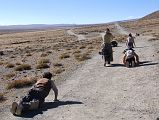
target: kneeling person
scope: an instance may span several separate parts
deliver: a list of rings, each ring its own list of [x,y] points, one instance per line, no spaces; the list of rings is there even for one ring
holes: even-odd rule
[[[129,48],[125,50],[124,50],[123,54],[124,52],[123,62],[125,66],[129,67],[129,63],[131,63],[130,67],[131,66],[134,67],[134,66],[139,64],[139,57],[132,48]]]
[[[58,101],[57,98],[58,94],[58,90],[56,86],[52,80],[51,81],[52,75],[50,72],[46,72],[43,74],[43,78],[42,78],[38,80],[37,81],[34,85],[33,88],[31,88],[28,92],[28,94],[24,97],[22,99],[19,103],[19,104],[15,102],[12,103],[12,106],[10,110],[13,115],[21,116],[25,111],[31,110],[35,110],[37,109],[44,103],[45,99],[48,95],[51,89],[54,91],[55,95],[54,101]]]

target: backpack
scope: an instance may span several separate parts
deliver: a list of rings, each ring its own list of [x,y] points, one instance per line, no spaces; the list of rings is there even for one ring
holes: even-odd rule
[[[127,58],[132,58],[134,55],[134,51],[132,50],[127,50],[126,53],[125,53]]]

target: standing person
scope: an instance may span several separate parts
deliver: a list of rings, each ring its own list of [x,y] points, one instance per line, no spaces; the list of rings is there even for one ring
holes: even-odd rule
[[[43,102],[44,104],[45,99],[48,95],[51,89],[54,91],[55,95],[54,101],[58,101],[57,97],[58,95],[58,90],[56,86],[52,80],[51,81],[52,75],[50,72],[46,72],[43,74],[43,78],[42,78],[38,80],[37,81],[34,85],[33,88],[31,88],[28,92],[28,94],[24,97],[22,99],[19,103],[19,105],[17,102],[13,102],[12,105],[11,109],[10,110],[13,115],[21,116],[23,113],[29,110],[35,110],[42,106]]]
[[[104,36],[102,46],[102,54],[104,57],[104,66],[110,66],[111,65],[110,62],[113,61],[113,56],[112,52],[113,52],[111,44],[112,39],[113,41],[113,36],[110,31],[108,27],[106,30],[106,34]]]
[[[134,48],[135,45],[136,47],[135,43],[134,38],[131,33],[130,33],[127,39],[126,44],[127,48]]]

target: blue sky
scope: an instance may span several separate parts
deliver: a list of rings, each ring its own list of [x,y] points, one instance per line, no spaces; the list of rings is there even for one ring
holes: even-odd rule
[[[85,24],[100,23],[104,23],[114,21],[124,20],[128,19],[139,18],[144,16],[159,9],[159,0],[0,0],[0,25],[7,25],[38,24]]]

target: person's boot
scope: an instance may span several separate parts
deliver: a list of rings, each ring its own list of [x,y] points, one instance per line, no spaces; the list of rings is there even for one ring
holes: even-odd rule
[[[16,102],[13,102],[11,108],[10,107],[10,111],[14,116],[18,105]]]
[[[12,105],[11,109],[10,110],[10,111],[13,115],[20,116],[22,115],[22,107],[20,105],[19,106],[17,102],[13,102]]]
[[[21,105],[18,105],[16,110],[15,115],[20,116],[22,115],[22,109],[23,109]]]

